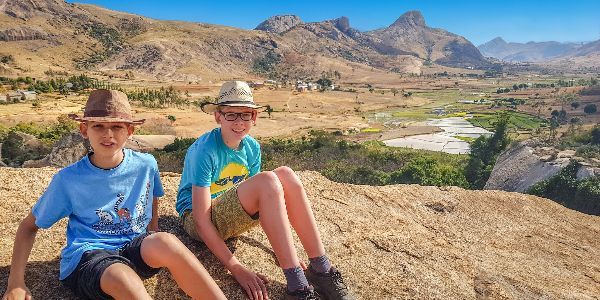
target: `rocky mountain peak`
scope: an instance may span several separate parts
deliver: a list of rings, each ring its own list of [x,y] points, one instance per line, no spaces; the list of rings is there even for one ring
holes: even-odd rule
[[[390,27],[393,26],[403,26],[422,27],[426,27],[425,21],[423,16],[421,12],[419,11],[408,11],[400,16]]]
[[[281,33],[290,29],[293,27],[303,23],[299,17],[295,15],[278,15],[270,18],[264,21],[255,28],[255,30],[259,30],[269,32]]]
[[[340,31],[345,32],[349,29],[350,29],[349,20],[347,17],[343,16],[335,20],[335,27],[340,30]]]

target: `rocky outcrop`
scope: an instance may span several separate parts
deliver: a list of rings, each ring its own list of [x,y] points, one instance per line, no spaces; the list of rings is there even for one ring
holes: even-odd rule
[[[89,140],[83,138],[77,129],[62,137],[52,149],[51,153],[41,159],[24,161],[22,168],[37,168],[48,167],[63,168],[78,161],[86,155],[92,150]],[[167,145],[173,143],[176,137],[172,135],[134,135],[132,139],[126,142],[125,148],[140,152],[148,152],[157,149],[162,149]]]
[[[19,26],[17,27],[0,30],[0,41],[10,42],[11,41],[41,40],[46,40],[50,39],[48,34],[44,30],[37,26]]]
[[[399,17],[390,27],[399,27],[397,26],[403,27],[407,26],[414,27],[426,27],[425,19],[420,11],[408,11]]]
[[[569,150],[561,151],[551,148],[547,148],[537,147],[532,141],[525,141],[518,145],[507,150],[498,156],[495,166],[483,190],[500,190],[512,192],[524,192],[537,183],[546,180],[555,175],[561,170],[568,165],[571,159],[575,158],[575,151]],[[584,162],[577,175],[577,179],[593,176],[600,176],[600,169]]]
[[[362,186],[331,182],[316,172],[298,172],[309,198],[327,252],[332,262],[344,274],[344,280],[357,299],[521,299],[596,299],[600,292],[600,258],[600,217],[587,215],[566,208],[550,200],[524,194],[499,191],[469,191],[453,187],[440,188],[414,185]],[[20,220],[25,217],[58,169],[15,169],[1,168],[0,173],[0,194],[4,202],[0,209],[0,220],[4,241],[0,246],[0,283],[5,284],[9,273],[12,245]],[[66,218],[50,228],[39,231],[27,268],[26,278],[34,298],[76,300],[58,280],[60,249],[65,246]],[[166,195],[160,199],[158,221],[160,230],[173,233],[196,255],[229,299],[248,299],[241,287],[205,245],[190,239],[182,230],[174,206],[180,175],[172,173],[160,173]],[[227,241],[227,246],[248,269],[266,275],[270,281],[267,287],[270,299],[283,299],[285,280],[269,242],[261,227],[256,227],[238,238]],[[154,299],[184,300],[189,298],[180,290],[167,269],[143,283]],[[307,258],[298,239],[293,237],[300,256],[306,262]]]
[[[48,167],[63,168],[78,161],[89,152],[92,150],[88,140],[82,137],[78,129],[76,129],[67,134],[60,139],[52,149],[51,153],[41,159],[25,161],[22,166],[24,168],[33,168]]]
[[[259,30],[268,32],[281,33],[290,29],[300,24],[302,24],[302,20],[298,16],[294,15],[278,15],[270,18],[264,21],[255,28],[255,30]]]

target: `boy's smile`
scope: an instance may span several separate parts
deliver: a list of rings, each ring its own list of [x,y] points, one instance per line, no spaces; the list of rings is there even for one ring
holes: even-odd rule
[[[221,106],[219,110],[214,113],[216,122],[221,125],[221,131],[222,139],[229,148],[233,149],[237,149],[242,139],[248,134],[256,119],[257,115],[256,110],[248,107],[237,107]]]
[[[91,145],[94,150],[94,154],[90,157],[90,161],[97,167],[105,169],[112,169],[119,165],[123,159],[123,152],[122,150],[127,140],[131,138],[135,129],[133,125],[121,122],[98,122],[88,121],[84,123],[80,123],[80,131],[83,137],[89,139]]]

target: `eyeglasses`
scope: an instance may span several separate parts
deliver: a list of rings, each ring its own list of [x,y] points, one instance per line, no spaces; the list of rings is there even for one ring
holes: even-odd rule
[[[244,113],[219,113],[224,116],[225,120],[230,121],[234,121],[238,119],[239,116],[243,121],[249,121],[253,119],[254,113],[252,112],[246,112]]]

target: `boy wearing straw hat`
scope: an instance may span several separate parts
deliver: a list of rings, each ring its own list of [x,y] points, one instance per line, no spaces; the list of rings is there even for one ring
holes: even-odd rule
[[[247,270],[229,250],[224,240],[241,234],[260,223],[267,236],[287,280],[286,299],[315,299],[315,291],[329,300],[352,300],[339,272],[330,264],[320,237],[312,211],[301,181],[289,167],[281,167],[269,172],[260,172],[261,158],[260,146],[248,133],[256,121],[258,110],[264,107],[254,104],[251,90],[245,82],[229,81],[221,87],[217,104],[207,102],[201,107],[204,112],[213,114],[219,127],[203,135],[188,149],[177,197],[176,208],[181,217],[184,229],[192,238],[204,242],[215,255],[231,272],[252,300],[269,299],[264,283],[269,283],[264,275]],[[311,261],[308,269],[298,258],[292,238],[290,223],[295,229]]]
[[[61,251],[60,280],[81,299],[151,299],[141,280],[154,276],[162,267],[167,267],[181,288],[188,294],[197,299],[226,299],[222,292],[194,255],[172,234],[158,231],[157,212],[158,198],[164,195],[156,161],[151,155],[124,149],[125,142],[133,136],[135,125],[142,124],[145,120],[133,121],[127,97],[124,93],[112,90],[95,90],[90,94],[83,117],[72,114],[68,117],[80,122],[80,131],[83,137],[89,140],[94,151],[75,163],[59,171],[27,217],[21,223],[16,235],[8,285],[3,300],[31,299],[31,294],[24,281],[25,267],[39,228],[48,228],[64,217],[69,217],[66,234],[68,245]]]

